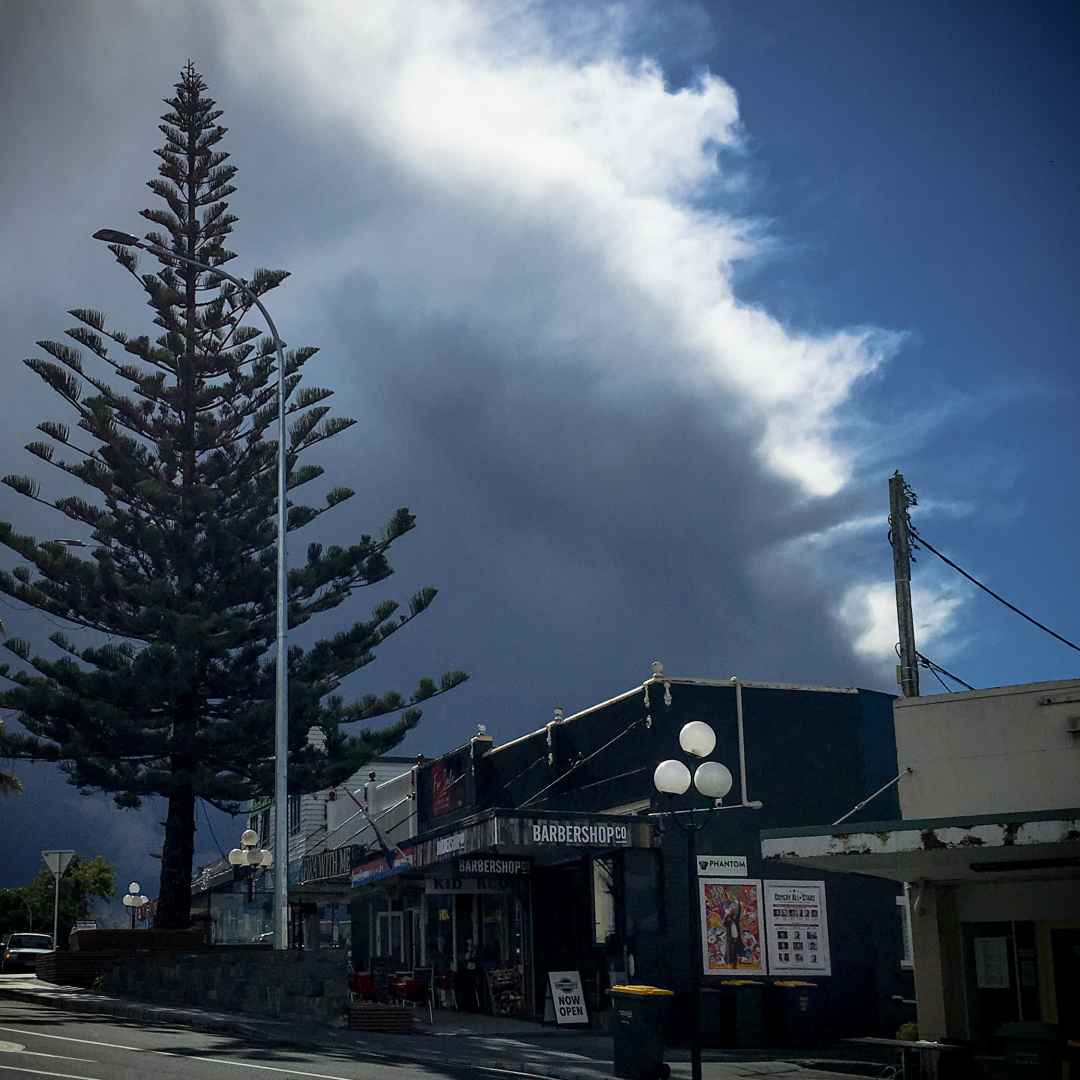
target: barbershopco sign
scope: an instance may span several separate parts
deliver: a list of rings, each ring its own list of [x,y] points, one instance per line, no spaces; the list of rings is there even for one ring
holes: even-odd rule
[[[537,821],[532,824],[532,843],[538,845],[557,844],[573,846],[603,847],[630,846],[630,832],[629,825],[625,823],[567,823],[548,821]]]

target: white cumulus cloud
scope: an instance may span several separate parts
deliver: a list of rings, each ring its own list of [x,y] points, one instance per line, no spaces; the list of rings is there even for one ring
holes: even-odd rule
[[[866,326],[803,332],[736,298],[731,280],[734,264],[754,254],[754,225],[723,213],[723,187],[738,180],[731,161],[741,150],[737,94],[719,76],[705,73],[693,87],[670,92],[657,64],[622,55],[619,42],[630,16],[619,6],[581,15],[573,34],[551,24],[537,5],[445,0],[404,4],[369,0],[363,4],[314,2],[275,7],[272,20],[259,5],[233,5],[224,17],[236,77],[271,90],[287,71],[289,91],[279,102],[331,136],[355,171],[356,210],[332,242],[321,240],[292,264],[314,290],[353,275],[377,282],[378,303],[389,318],[419,322],[451,318],[479,329],[505,375],[526,362],[534,378],[564,376],[598,403],[658,392],[706,399],[716,406],[718,423],[745,425],[762,466],[810,495],[832,495],[850,478],[852,453],[837,431],[837,416],[857,383],[899,348],[900,335]],[[377,174],[382,188],[376,200],[367,186]]]

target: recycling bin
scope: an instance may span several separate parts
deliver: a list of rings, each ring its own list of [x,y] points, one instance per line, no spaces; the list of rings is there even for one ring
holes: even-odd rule
[[[1062,1071],[1063,1049],[1059,1042],[1057,1025],[1032,1021],[1007,1023],[998,1029],[996,1035],[1004,1048],[1006,1063],[1006,1080],[1059,1080]]]
[[[803,980],[780,980],[771,984],[765,991],[765,1003],[766,1027],[769,1045],[781,1047],[810,1047],[821,1040],[821,1011],[820,1004],[821,988],[815,983]]]
[[[665,1080],[670,1074],[670,1068],[664,1061],[664,1033],[673,992],[663,988],[641,985],[623,985],[610,987],[613,1007],[614,1075],[632,1080]]]
[[[702,990],[701,1028],[705,1045],[717,1047],[760,1048],[766,1044],[763,1007],[763,985],[759,980],[741,979],[728,979]]]

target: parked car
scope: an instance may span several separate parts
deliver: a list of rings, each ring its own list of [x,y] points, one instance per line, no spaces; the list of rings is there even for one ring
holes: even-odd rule
[[[7,937],[0,955],[0,972],[7,973],[22,971],[34,971],[38,957],[53,952],[53,941],[51,935],[34,933],[13,933]]]

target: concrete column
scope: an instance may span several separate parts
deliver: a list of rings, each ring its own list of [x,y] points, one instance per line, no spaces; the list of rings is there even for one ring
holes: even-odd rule
[[[954,888],[923,881],[912,885],[910,896],[915,985],[918,1004],[917,1018],[920,1038],[929,1039],[967,1037],[963,1005],[962,956],[961,936]]]

